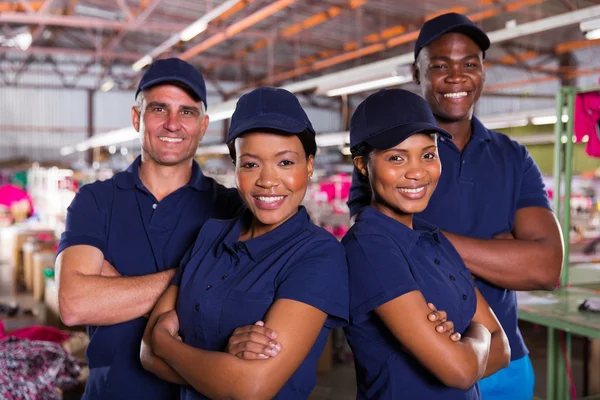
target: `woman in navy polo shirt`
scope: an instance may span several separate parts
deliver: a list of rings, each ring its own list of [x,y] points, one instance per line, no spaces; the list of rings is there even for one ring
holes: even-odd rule
[[[349,343],[354,353],[358,388],[358,399],[480,399],[477,380],[506,366],[510,359],[510,351],[506,337],[494,314],[474,285],[469,271],[454,248],[439,229],[412,216],[425,208],[439,180],[441,168],[437,153],[436,134],[451,136],[438,127],[427,103],[418,95],[399,89],[391,89],[373,94],[360,104],[352,118],[350,133],[351,148],[355,166],[361,177],[369,182],[373,195],[371,206],[364,208],[343,241],[347,254],[350,284],[350,325],[345,328]],[[429,302],[444,309],[452,323],[446,334],[440,335],[427,317],[430,312]]]
[[[316,149],[315,132],[295,95],[282,89],[259,88],[239,98],[227,139],[235,166],[237,188],[247,207],[243,216],[232,220],[209,220],[202,228],[193,247],[184,258],[178,273],[151,315],[143,340],[141,357],[144,367],[164,379],[182,384],[181,399],[227,398],[238,399],[276,398],[287,399],[307,399],[315,384],[317,362],[332,327],[345,325],[348,315],[348,273],[343,246],[331,235],[311,222],[305,208],[301,206],[312,172]],[[252,324],[258,319],[277,332],[277,356],[258,360],[243,360],[225,352],[228,340],[236,328]]]

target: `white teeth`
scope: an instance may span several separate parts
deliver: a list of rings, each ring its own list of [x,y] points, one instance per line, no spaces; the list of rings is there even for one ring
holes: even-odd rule
[[[271,203],[279,201],[283,199],[285,197],[283,196],[271,196],[267,197],[263,196],[257,196],[257,199],[262,202],[269,203]]]
[[[422,187],[413,189],[405,188],[400,188],[401,193],[402,192],[409,193],[419,193],[425,189],[425,187]]]
[[[184,140],[181,138],[162,137],[159,137],[159,141],[160,140],[164,142],[174,143],[178,143]]]
[[[444,97],[447,98],[459,98],[466,97],[468,93],[466,92],[457,92],[455,93],[448,93],[444,94]]]

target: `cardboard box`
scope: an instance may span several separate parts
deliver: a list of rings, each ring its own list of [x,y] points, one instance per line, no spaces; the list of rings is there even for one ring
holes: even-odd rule
[[[44,273],[44,269],[50,267],[54,268],[55,255],[53,251],[43,250],[34,253],[32,256],[33,280],[32,290],[34,299],[42,301],[44,297],[46,277]]]

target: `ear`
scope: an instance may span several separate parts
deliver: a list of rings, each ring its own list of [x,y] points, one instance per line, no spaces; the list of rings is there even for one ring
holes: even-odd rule
[[[209,122],[209,117],[208,115],[204,115],[202,121],[201,120],[200,135],[200,141],[202,141],[208,127],[210,120]]]
[[[412,65],[413,79],[417,85],[420,85],[419,72],[420,74],[417,64],[416,60]]]
[[[308,158],[307,163],[307,170],[309,179],[313,179],[312,178],[314,171],[314,156],[310,155]]]
[[[368,171],[366,159],[364,156],[356,156],[353,160],[353,162],[358,171],[364,176],[368,176]]]
[[[131,110],[132,123],[134,128],[139,133],[141,113],[137,106],[133,106]]]

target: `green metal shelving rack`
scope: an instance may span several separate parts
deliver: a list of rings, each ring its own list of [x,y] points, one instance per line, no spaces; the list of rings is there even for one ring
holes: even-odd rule
[[[574,114],[575,98],[577,94],[596,91],[600,91],[600,86],[586,88],[562,87],[556,97],[556,113],[554,159],[554,192],[553,204],[556,215],[560,223],[565,243],[565,253],[560,281],[562,289],[567,286],[569,279],[569,260],[570,248],[569,239],[571,220],[571,209],[570,205],[573,165],[573,150]],[[591,338],[600,338],[600,331],[592,327],[584,331],[573,329],[567,324],[558,324],[544,323],[540,320],[538,322],[548,326],[547,391],[547,400],[565,400],[570,398],[566,362],[571,366],[571,339],[572,333],[578,333]],[[561,350],[559,333],[564,331],[566,347],[566,356]],[[562,121],[563,111],[566,106],[568,120],[565,125]],[[600,395],[588,398],[600,399]],[[563,136],[567,139],[563,146]],[[527,320],[531,320],[536,318],[522,318]]]

